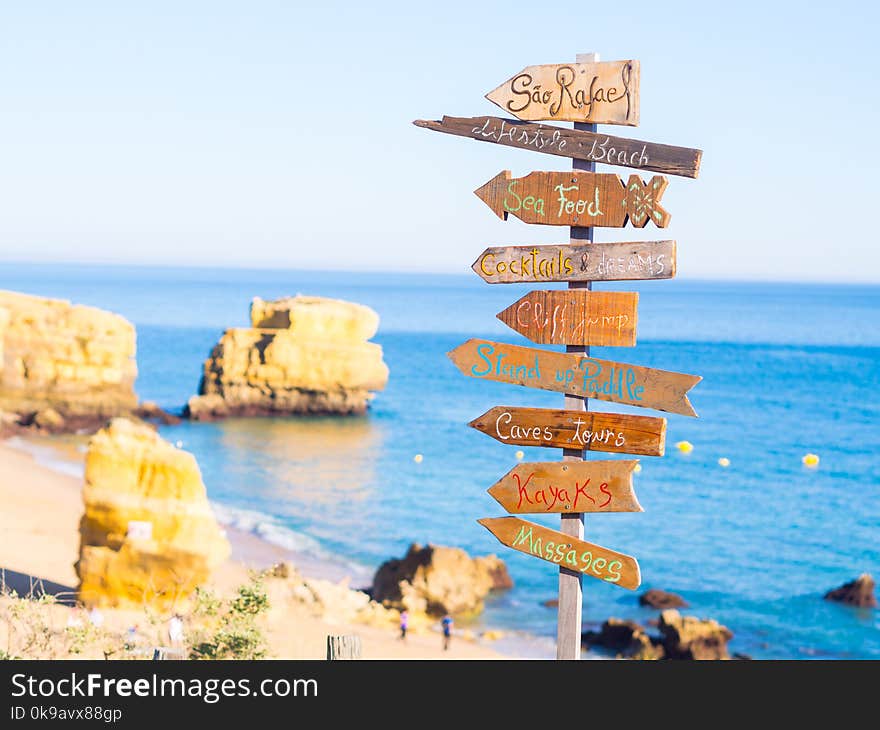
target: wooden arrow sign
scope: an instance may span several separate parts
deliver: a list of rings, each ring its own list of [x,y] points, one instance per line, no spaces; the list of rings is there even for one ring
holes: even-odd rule
[[[696,376],[586,357],[575,353],[567,354],[478,339],[470,339],[447,354],[459,370],[467,376],[569,394],[696,417],[696,413],[685,394],[703,378]]]
[[[643,512],[633,489],[632,474],[639,460],[610,460],[606,461],[582,461],[523,463],[517,465],[487,490],[510,514],[626,512]]]
[[[516,517],[480,518],[479,523],[485,527],[504,545],[576,572],[633,590],[641,584],[640,569],[635,558],[565,534]]]
[[[639,62],[634,60],[604,62],[555,64],[529,66],[487,94],[486,98],[521,120],[534,121],[548,120],[636,126],[639,121]]]
[[[468,425],[503,443],[511,445],[552,447],[653,456],[662,456],[665,451],[666,418],[662,418],[609,413],[517,407],[496,406],[472,421]]]
[[[526,223],[583,227],[624,227],[628,221],[635,227],[644,228],[649,220],[662,229],[669,224],[670,215],[659,202],[669,182],[663,176],[655,176],[645,183],[638,175],[630,175],[626,183],[616,174],[573,171],[569,172],[533,172],[522,178],[512,178],[510,170],[505,170],[476,190],[475,194],[482,200],[504,221],[510,213]]]
[[[623,138],[581,130],[556,127],[488,116],[464,118],[445,116],[440,120],[415,120],[413,124],[423,128],[482,141],[570,158],[692,178],[698,177],[702,150],[653,143]]]
[[[635,346],[636,336],[638,294],[634,292],[602,292],[583,289],[564,290],[532,291],[496,315],[498,319],[530,340],[539,344],[589,345],[605,346]]]
[[[583,245],[562,244],[558,245],[495,247],[486,248],[473,264],[472,269],[489,284],[512,283],[667,279],[676,275],[676,241],[665,241],[594,243]]]

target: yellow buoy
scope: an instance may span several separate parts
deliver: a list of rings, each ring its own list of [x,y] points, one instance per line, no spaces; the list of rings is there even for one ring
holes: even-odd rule
[[[416,454],[413,459],[415,463],[421,463],[423,460],[423,455],[421,454]]]
[[[802,457],[802,463],[806,466],[810,468],[816,468],[819,464],[820,459],[818,455],[812,453],[808,453]]]
[[[676,448],[683,454],[690,454],[693,450],[693,444],[688,441],[680,441],[675,444]]]
[[[718,459],[718,463],[721,467],[726,468],[730,466],[730,460],[726,457],[722,457]]]
[[[634,473],[638,473],[642,471],[642,467],[640,463],[637,463],[634,468],[633,471]]]
[[[515,452],[515,456],[517,460],[522,460],[524,457],[524,452],[521,450],[519,450]]]

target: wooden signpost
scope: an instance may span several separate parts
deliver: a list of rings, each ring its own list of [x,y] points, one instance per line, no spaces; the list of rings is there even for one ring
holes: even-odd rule
[[[696,376],[586,357],[579,354],[560,353],[478,339],[470,339],[447,354],[463,374],[472,377],[570,394],[583,398],[590,398],[696,417],[696,413],[685,394],[703,378]]]
[[[658,144],[613,136],[489,116],[463,118],[443,116],[442,120],[415,120],[416,126],[462,137],[591,162],[597,162],[666,174],[697,178],[702,154],[700,150]]]
[[[666,418],[609,413],[520,407],[495,406],[467,424],[503,443],[510,445],[549,447],[651,456],[663,456],[665,449]]]
[[[625,61],[555,64],[529,66],[487,94],[486,98],[521,120],[534,121],[551,120],[590,123],[605,123],[635,126],[639,123],[639,79],[640,67],[638,61]]]
[[[645,182],[637,175],[630,175],[626,184],[619,175],[575,172],[533,172],[521,178],[512,178],[510,170],[505,170],[476,190],[475,194],[482,200],[504,221],[510,213],[526,223],[583,227],[624,227],[628,221],[635,227],[645,227],[649,220],[662,229],[669,224],[670,215],[659,203],[668,183],[665,177],[655,176]]]
[[[639,460],[609,460],[603,461],[521,463],[514,467],[486,491],[510,514],[569,513],[588,512],[643,512],[633,489],[632,474]]]
[[[538,344],[559,344],[613,346],[635,346],[636,340],[638,294],[634,292],[595,292],[582,290],[562,290],[532,291],[496,315],[498,319],[525,337]]]
[[[531,291],[496,315],[500,320],[537,344],[566,345],[565,354],[472,338],[447,354],[466,376],[565,393],[565,410],[496,406],[467,424],[506,445],[562,448],[562,462],[519,463],[487,490],[511,514],[560,514],[559,532],[516,517],[486,518],[478,521],[507,546],[559,566],[557,659],[576,659],[580,656],[583,575],[634,590],[641,582],[636,558],[584,541],[583,513],[642,512],[632,486],[636,460],[584,461],[587,451],[653,456],[665,454],[666,418],[586,411],[590,399],[611,401],[696,417],[687,394],[701,377],[589,357],[589,346],[635,346],[638,297],[632,293],[591,291],[593,281],[672,279],[676,272],[676,242],[671,240],[593,243],[595,227],[645,227],[650,219],[660,229],[669,225],[670,214],[660,204],[669,175],[697,178],[702,151],[599,134],[597,122],[635,126],[639,119],[639,62],[631,60],[600,63],[597,54],[582,54],[575,63],[528,66],[486,96],[520,121],[490,117],[443,117],[441,121],[414,121],[421,128],[573,159],[571,172],[539,171],[516,178],[505,170],[474,192],[504,221],[511,214],[527,223],[570,226],[569,244],[486,247],[471,268],[489,284],[566,282],[568,291]],[[596,173],[596,162],[659,173],[650,178]],[[573,121],[573,131],[531,122]]]
[[[594,243],[588,247],[581,244],[493,247],[485,249],[471,267],[486,283],[575,282],[662,279],[673,278],[676,268],[676,245],[674,241],[639,242]]]
[[[633,590],[640,585],[640,570],[635,558],[585,541],[516,517],[482,518],[478,522],[488,529],[502,543],[512,548],[566,568],[577,573],[596,578]]]

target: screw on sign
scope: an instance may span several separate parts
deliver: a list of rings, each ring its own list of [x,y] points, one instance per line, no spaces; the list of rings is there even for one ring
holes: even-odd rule
[[[440,121],[415,120],[416,126],[453,135],[572,159],[572,171],[536,171],[517,178],[505,170],[474,191],[501,220],[513,215],[528,224],[570,226],[568,244],[487,247],[472,265],[474,272],[489,284],[567,282],[568,291],[530,291],[496,315],[508,326],[539,345],[566,345],[565,354],[473,338],[447,353],[462,373],[470,377],[565,393],[564,410],[497,406],[467,424],[506,445],[562,448],[562,462],[519,463],[487,490],[509,514],[561,514],[559,532],[516,517],[478,519],[506,546],[559,566],[557,659],[580,658],[583,575],[632,590],[642,582],[636,558],[583,540],[583,513],[642,512],[631,478],[641,468],[637,460],[584,460],[588,451],[663,457],[665,449],[666,418],[587,411],[589,399],[608,401],[696,417],[687,395],[701,377],[589,357],[590,345],[633,347],[636,343],[638,295],[630,292],[591,292],[593,281],[654,280],[674,278],[677,269],[675,240],[593,243],[596,227],[667,227],[671,218],[661,202],[668,183],[665,174],[697,178],[702,151],[600,134],[597,123],[636,126],[639,120],[640,64],[634,60],[599,62],[597,54],[580,54],[575,63],[527,66],[485,96],[517,119],[443,116]],[[649,177],[596,172],[596,162],[660,174]],[[574,121],[574,130],[533,122]]]

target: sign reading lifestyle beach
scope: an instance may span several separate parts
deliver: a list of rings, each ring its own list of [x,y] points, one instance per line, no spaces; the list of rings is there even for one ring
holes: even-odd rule
[[[702,151],[599,134],[596,123],[636,126],[639,120],[639,61],[600,62],[592,53],[573,63],[528,66],[486,95],[488,99],[518,119],[444,116],[440,121],[415,120],[415,125],[440,132],[573,159],[572,171],[534,171],[518,178],[505,169],[474,192],[503,221],[511,215],[528,224],[570,226],[570,241],[556,245],[486,247],[471,268],[489,284],[567,282],[568,290],[530,290],[495,316],[536,345],[566,345],[566,353],[470,338],[447,354],[467,377],[565,393],[565,409],[496,406],[467,424],[506,445],[563,448],[563,462],[518,463],[487,490],[510,515],[560,513],[560,532],[513,516],[477,520],[508,547],[560,566],[557,659],[579,658],[583,575],[633,590],[641,584],[640,570],[636,558],[583,540],[583,514],[643,511],[632,486],[638,460],[584,460],[587,451],[662,457],[665,449],[666,418],[588,411],[588,400],[605,401],[689,416],[697,415],[687,395],[702,377],[590,357],[590,345],[628,347],[636,345],[638,294],[629,292],[592,292],[593,281],[669,279],[676,274],[676,242],[671,240],[593,243],[595,227],[667,227],[671,216],[660,203],[668,183],[665,174],[697,178]],[[596,162],[660,174],[649,177],[594,172]],[[572,121],[574,129],[531,123],[538,121]]]

